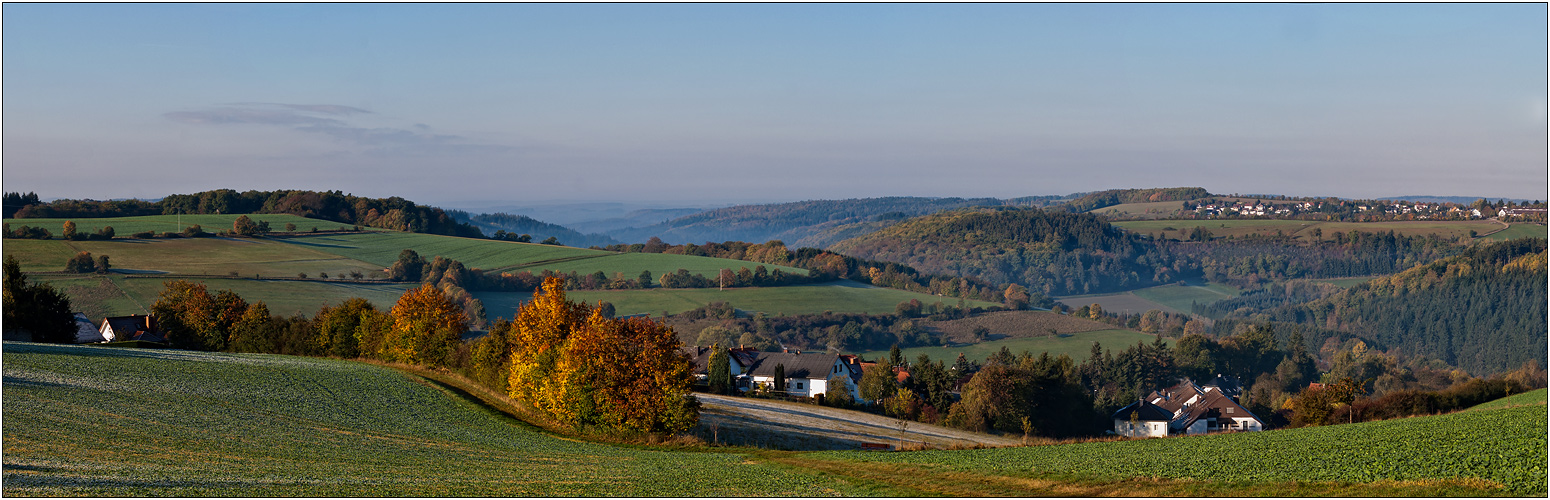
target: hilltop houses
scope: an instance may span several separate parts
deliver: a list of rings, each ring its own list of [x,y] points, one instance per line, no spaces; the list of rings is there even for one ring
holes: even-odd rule
[[[1186,379],[1174,386],[1151,393],[1144,399],[1121,409],[1113,415],[1115,433],[1123,436],[1142,437],[1160,437],[1168,435],[1193,435],[1214,432],[1259,431],[1265,429],[1262,421],[1237,402],[1242,388],[1231,377],[1219,376],[1202,386]]]
[[[104,319],[98,330],[104,342],[126,341],[142,341],[162,343],[166,342],[165,338],[157,327],[153,316],[145,315],[132,315],[128,316],[110,317]]]

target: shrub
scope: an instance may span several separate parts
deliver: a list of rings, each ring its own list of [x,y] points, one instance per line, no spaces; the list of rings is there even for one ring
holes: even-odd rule
[[[82,251],[67,261],[65,268],[66,272],[83,273],[89,273],[96,270],[96,263],[92,256],[89,252]]]
[[[145,231],[141,232],[133,233],[132,236],[133,238],[142,239],[152,239],[157,235],[152,231]]]

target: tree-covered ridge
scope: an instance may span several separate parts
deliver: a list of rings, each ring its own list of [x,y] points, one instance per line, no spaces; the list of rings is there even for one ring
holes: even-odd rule
[[[515,215],[504,213],[487,213],[474,215],[460,210],[447,210],[446,212],[459,222],[472,224],[488,234],[494,234],[501,231],[515,235],[529,234],[531,241],[542,241],[552,237],[562,244],[575,247],[605,246],[619,243],[615,240],[602,234],[585,234],[567,227],[541,221],[522,215]]]
[[[1211,196],[1204,188],[1194,187],[1179,187],[1177,188],[1118,189],[1090,193],[1065,204],[1062,208],[1074,212],[1082,212],[1120,204],[1175,201],[1191,200]]]
[[[1003,200],[992,198],[969,198],[888,197],[838,200],[813,200],[788,203],[734,206],[689,215],[651,226],[610,231],[610,236],[623,241],[642,241],[653,236],[672,243],[733,240],[750,241],[765,241],[773,239],[797,241],[819,232],[843,225],[878,220],[894,220],[972,206],[1000,206],[1010,204],[1022,206],[1041,206],[1052,203],[1062,197],[1048,196]]]
[[[1348,290],[1309,303],[1281,308],[1269,314],[1274,319],[1348,332],[1422,356],[1436,358],[1475,374],[1498,373],[1516,368],[1531,359],[1545,365],[1547,340],[1546,239],[1520,239],[1474,246],[1457,255],[1354,286]]]
[[[288,214],[349,224],[412,232],[469,237],[484,237],[474,225],[459,222],[440,208],[420,205],[400,197],[378,198],[361,197],[336,191],[281,190],[269,191],[219,189],[191,194],[173,194],[155,202],[139,200],[112,200],[108,201],[63,199],[51,202],[24,205],[12,215],[16,218],[92,218],[176,214]]]
[[[927,273],[972,276],[994,283],[1018,283],[1045,294],[1092,293],[1107,290],[1125,289],[1177,278],[1154,263],[1138,261],[1145,248],[1141,238],[1121,231],[1093,215],[1031,209],[966,209],[914,218],[874,233],[834,244],[835,251],[870,259],[903,263]]]

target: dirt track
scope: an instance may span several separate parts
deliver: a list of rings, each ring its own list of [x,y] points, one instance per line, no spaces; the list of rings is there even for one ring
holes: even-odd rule
[[[911,443],[924,443],[933,447],[970,446],[977,443],[992,446],[1016,445],[1020,439],[964,431],[916,422],[909,422],[901,435],[898,419],[866,413],[793,402],[701,394],[695,394],[702,404],[700,424],[692,431],[707,441],[729,444],[793,450],[860,449],[865,444],[896,446]]]

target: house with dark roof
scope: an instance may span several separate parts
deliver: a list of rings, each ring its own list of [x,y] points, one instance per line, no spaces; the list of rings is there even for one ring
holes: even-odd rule
[[[84,313],[79,312],[75,312],[74,317],[77,328],[75,339],[75,343],[89,343],[102,342],[102,338],[98,329]]]
[[[162,343],[166,342],[165,338],[157,327],[153,316],[147,315],[129,315],[131,316],[109,317],[104,319],[98,330],[104,340],[108,342],[123,341],[142,341]]]
[[[1114,432],[1122,436],[1133,437],[1166,437],[1169,433],[1169,424],[1173,417],[1172,413],[1159,406],[1144,400],[1140,400],[1119,410],[1112,415],[1114,422]]]
[[[1237,402],[1235,397],[1218,385],[1209,385],[1202,387],[1187,379],[1174,386],[1155,392],[1148,396],[1149,402],[1165,410],[1172,416],[1169,423],[1169,432],[1173,434],[1202,434],[1212,432],[1239,431],[1263,431],[1263,422]]]
[[[854,400],[860,400],[858,385],[861,364],[853,357],[846,357],[834,354],[804,353],[787,349],[785,352],[758,352],[753,364],[746,369],[746,382],[738,385],[748,390],[757,385],[773,386],[775,381],[775,370],[777,366],[783,367],[787,395],[801,397],[812,397],[838,390],[849,392]],[[845,387],[830,387],[829,380],[836,377],[844,381]]]
[[[714,352],[712,348],[696,346],[684,346],[683,351],[693,358],[694,364],[693,374],[696,379],[695,383],[701,385],[708,385],[709,369],[709,361]],[[745,374],[756,358],[759,353],[756,349],[741,346],[733,349],[727,349],[730,375],[735,379]]]

